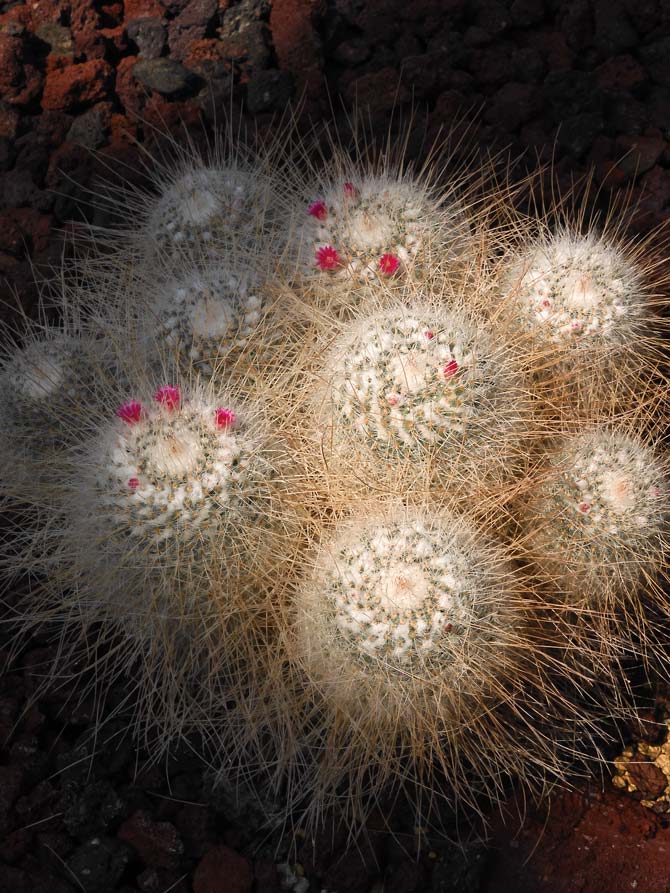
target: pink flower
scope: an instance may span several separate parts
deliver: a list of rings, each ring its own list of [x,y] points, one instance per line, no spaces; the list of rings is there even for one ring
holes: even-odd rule
[[[128,480],[128,487],[133,491],[135,491],[139,486],[140,482],[138,478],[134,477],[133,477]]]
[[[379,259],[378,266],[381,273],[391,276],[398,270],[400,263],[398,257],[390,253],[386,253]]]
[[[322,221],[326,219],[328,215],[326,203],[320,200],[314,202],[309,206],[308,211],[309,214],[317,219]]]
[[[179,407],[181,397],[179,388],[169,385],[164,385],[158,389],[158,390],[153,396],[156,401],[166,406],[167,409],[174,410]]]
[[[591,508],[591,504],[584,502],[583,502],[578,505],[578,509],[580,512],[585,514],[589,512]]]
[[[236,424],[237,418],[236,414],[232,409],[226,408],[218,408],[216,411],[216,424],[221,429],[226,429],[231,427]]]
[[[431,341],[434,337],[434,332],[430,330],[426,330],[423,334],[426,339]]]
[[[455,359],[451,359],[451,360],[447,362],[442,371],[445,378],[451,377],[456,374],[459,368],[459,365]]]
[[[123,404],[117,409],[116,414],[118,417],[128,424],[132,425],[140,421],[142,413],[142,406],[140,402],[136,401],[130,401],[130,402]]]
[[[341,262],[340,256],[334,247],[329,245],[330,246],[324,246],[318,249],[315,256],[317,266],[322,270],[332,270],[339,266]]]
[[[346,197],[350,197],[351,198],[355,197],[356,193],[356,189],[353,184],[354,183],[349,182],[345,182],[343,186],[343,190]]]

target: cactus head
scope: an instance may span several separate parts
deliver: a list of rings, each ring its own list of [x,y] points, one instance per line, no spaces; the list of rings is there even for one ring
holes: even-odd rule
[[[539,340],[565,351],[583,351],[586,357],[595,350],[634,346],[643,333],[649,313],[645,303],[642,278],[636,267],[619,248],[592,233],[584,236],[562,231],[528,247],[510,266],[507,282],[513,290],[513,303],[520,323]]]
[[[218,402],[199,388],[184,395],[179,387],[164,384],[145,399],[122,402],[96,441],[89,447],[84,466],[91,471],[79,496],[89,502],[83,514],[100,529],[101,536],[116,548],[155,556],[150,560],[160,563],[166,549],[177,548],[185,562],[187,545],[193,552],[193,561],[201,562],[208,547],[216,552],[231,580],[246,569],[262,574],[281,552],[277,539],[285,545],[280,526],[274,537],[270,517],[273,501],[284,485],[279,481],[284,461],[271,441],[255,432],[253,410],[237,403]]]
[[[56,329],[31,332],[23,347],[9,348],[0,377],[0,397],[4,409],[0,426],[0,433],[4,454],[13,460],[7,467],[8,475],[2,474],[4,484],[11,490],[17,485],[32,489],[45,480],[46,465],[58,452],[74,442],[81,430],[87,426],[90,412],[94,412],[101,399],[97,384],[102,369],[108,370],[101,344],[84,338],[78,338]]]
[[[246,235],[248,239],[253,238],[257,224],[262,226],[269,199],[263,178],[255,176],[252,172],[235,167],[201,166],[180,171],[167,186],[163,185],[160,195],[153,203],[146,217],[145,235],[168,256],[205,253],[210,246],[228,242],[235,236]]]
[[[321,412],[325,412],[336,445],[344,442],[357,447],[356,453],[380,460],[387,466],[419,461],[430,464],[436,474],[449,476],[454,487],[472,493],[482,480],[504,476],[503,467],[513,459],[517,439],[523,434],[526,409],[523,376],[511,344],[499,343],[483,326],[472,323],[464,313],[423,302],[370,311],[364,309],[350,322],[343,325],[325,357],[319,377],[325,384],[325,394],[319,393]]]
[[[427,180],[413,177],[404,172],[346,172],[346,165],[342,165],[339,174],[335,172],[314,187],[318,193],[304,207],[298,233],[302,270],[309,278],[313,290],[312,301],[323,291],[329,306],[359,302],[358,288],[363,284],[376,290],[380,284],[386,286],[412,279],[425,279],[429,274],[430,261],[439,266],[463,254],[469,227],[460,203],[437,192]]]
[[[647,577],[651,578],[663,564],[670,519],[670,480],[665,463],[640,439],[620,431],[598,427],[566,439],[552,457],[552,466],[544,482],[535,491],[525,515],[525,523],[537,562],[560,580],[568,592],[597,601],[599,591],[609,585],[628,590]]]
[[[160,282],[159,286],[149,283],[143,297],[138,325],[140,340],[147,348],[149,362],[159,356],[173,355],[183,374],[193,370],[208,378],[224,364],[229,371],[244,353],[252,364],[259,358],[265,358],[273,340],[268,317],[268,300],[264,289],[249,271],[233,270],[226,272],[220,267],[195,270]]]
[[[407,508],[392,504],[359,510],[337,527],[313,554],[310,572],[294,597],[290,643],[294,661],[305,678],[306,724],[312,730],[314,751],[305,776],[295,775],[295,789],[310,792],[305,821],[318,821],[321,808],[336,802],[355,828],[382,792],[393,794],[406,785],[414,806],[421,812],[421,791],[476,808],[476,791],[487,791],[495,798],[501,775],[518,773],[536,781],[562,769],[561,736],[575,719],[573,709],[554,687],[546,670],[553,661],[530,617],[534,600],[513,568],[505,549],[492,543],[465,518],[439,507]],[[515,701],[524,690],[523,708]]]

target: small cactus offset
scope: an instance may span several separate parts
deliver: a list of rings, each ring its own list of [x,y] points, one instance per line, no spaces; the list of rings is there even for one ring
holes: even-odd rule
[[[575,611],[575,622],[583,632],[597,632],[601,645],[607,650],[646,650],[657,635],[652,618],[646,614],[640,592],[644,592],[647,603],[660,611],[662,624],[668,606],[662,583],[670,535],[670,479],[667,461],[640,437],[621,429],[597,426],[561,439],[549,454],[549,466],[532,489],[532,497],[517,513],[525,532],[528,552],[537,572],[566,607]]]
[[[629,706],[625,670],[632,662],[647,671],[664,661],[658,632],[670,608],[664,588],[670,520],[670,481],[662,428],[669,368],[662,321],[665,280],[656,254],[559,211],[531,220],[512,205],[514,190],[497,184],[491,167],[453,174],[438,155],[417,172],[389,149],[331,144],[320,164],[312,162],[314,146],[285,131],[255,153],[228,135],[207,154],[173,145],[174,161],[145,160],[154,192],[113,184],[105,198],[119,225],[89,229],[88,256],[53,296],[65,321],[61,329],[29,331],[21,347],[11,338],[0,380],[4,411],[0,432],[8,464],[1,477],[4,503],[34,507],[27,530],[4,534],[4,567],[44,575],[25,595],[18,640],[47,618],[62,639],[54,676],[75,660],[110,684],[119,674],[132,677],[131,725],[159,754],[185,734],[199,733],[211,765],[282,793],[285,807],[276,820],[314,830],[332,807],[355,837],[375,804],[403,793],[423,823],[437,801],[478,811],[503,796],[506,779],[522,779],[540,794],[596,755],[613,719]]]
[[[4,456],[9,460],[0,474],[5,492],[39,504],[44,498],[43,487],[48,484],[43,468],[53,461],[88,427],[91,415],[97,411],[103,396],[96,384],[112,372],[113,358],[100,342],[57,327],[36,327],[25,334],[22,347],[13,342],[5,349],[5,362],[0,374],[0,398],[4,407],[0,424],[0,440]]]
[[[594,409],[594,394],[607,406],[617,394],[624,404],[645,388],[658,367],[664,364],[664,336],[668,327],[659,311],[663,303],[655,292],[652,260],[646,260],[637,248],[591,230],[583,234],[566,225],[555,231],[532,237],[501,258],[501,286],[502,316],[507,318],[512,327],[526,333],[538,354],[536,378],[548,389],[549,399],[555,403],[559,391],[566,403]]]

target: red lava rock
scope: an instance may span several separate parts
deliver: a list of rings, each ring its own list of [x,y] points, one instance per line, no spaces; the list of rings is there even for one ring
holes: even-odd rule
[[[17,133],[19,121],[19,115],[17,111],[5,103],[0,101],[0,137],[14,139]]]
[[[207,852],[196,868],[193,877],[193,893],[250,893],[254,884],[254,877],[251,863],[243,856],[226,846],[219,845],[214,847]]]
[[[670,216],[670,171],[657,165],[644,174],[640,179],[640,200],[638,206],[640,217],[638,224],[646,228],[654,226]]]
[[[129,56],[120,60],[116,68],[116,74],[115,91],[126,113],[139,115],[143,111],[147,95],[146,89],[135,79],[133,71],[139,57],[135,56]]]
[[[497,855],[480,893],[508,893],[511,889],[518,893],[565,893],[569,890],[581,893],[602,893],[637,889],[646,893],[664,893],[668,888],[667,868],[670,851],[670,830],[652,813],[630,798],[623,798],[608,789],[600,799],[583,798],[581,803],[571,795],[561,796],[552,808],[548,818],[540,813],[528,816],[523,830],[514,837],[517,846],[509,847],[510,827],[495,835]]]
[[[125,20],[127,23],[135,19],[146,18],[163,18],[165,11],[165,4],[159,0],[125,0],[124,6]]]
[[[70,110],[83,104],[90,104],[105,99],[110,81],[113,73],[109,64],[99,58],[90,61],[68,67],[64,69],[59,67],[48,71],[42,101],[42,105],[44,109]]]
[[[208,27],[218,10],[218,0],[191,0],[180,14],[175,17],[168,25],[168,39],[171,52],[178,60],[182,60],[192,42],[204,38]]]
[[[396,106],[409,100],[411,94],[407,86],[400,82],[399,72],[392,68],[384,68],[378,71],[368,73],[348,81],[344,78],[342,79],[344,95],[349,102],[357,101],[361,107],[365,108],[369,106],[372,116],[386,113]]]
[[[9,36],[19,36],[24,33],[30,22],[30,15],[28,10],[23,6],[15,6],[0,16],[0,33]]]
[[[554,31],[538,31],[529,36],[529,44],[540,52],[550,70],[572,69],[575,59],[575,53],[567,46],[564,35]]]
[[[0,215],[0,250],[7,253],[18,256],[22,253],[22,249],[24,242],[24,235],[21,229],[13,218],[12,211]]]
[[[28,103],[37,96],[42,85],[42,75],[34,66],[25,63],[23,58],[24,50],[24,44],[20,37],[9,36],[0,33],[0,94],[5,101],[15,104],[21,104]]]
[[[229,72],[233,59],[223,55],[220,41],[215,39],[206,39],[193,42],[189,47],[182,63],[193,72],[207,80],[213,77],[221,77]],[[240,58],[245,58],[243,52]]]
[[[43,214],[32,208],[21,208],[11,209],[0,216],[0,250],[19,256],[23,255],[23,248],[26,243],[36,251],[44,251],[50,238],[52,220],[52,216],[48,214]]]
[[[134,141],[137,137],[138,129],[137,124],[131,121],[124,115],[117,113],[111,115],[110,122],[110,146],[117,146],[121,145],[126,146],[134,145]]]
[[[501,87],[494,95],[485,115],[486,120],[494,124],[503,131],[515,132],[532,117],[537,110],[538,101],[537,90],[533,85],[514,82],[510,82]]]
[[[658,161],[666,146],[665,142],[661,137],[643,136],[632,137],[623,135],[617,138],[615,147],[625,156],[618,161],[618,167],[629,175],[641,174],[651,169]]]
[[[148,867],[173,868],[178,864],[178,858],[183,852],[183,845],[174,826],[167,822],[154,822],[149,815],[140,810],[135,813],[121,825],[117,834],[118,838],[130,844],[137,852]]]
[[[94,3],[89,0],[74,0],[71,6],[70,17],[70,26],[76,49],[77,55],[84,56],[88,59],[97,58],[103,58],[105,54],[105,42],[102,34],[100,17]]]
[[[270,14],[270,27],[272,32],[273,44],[280,68],[289,71],[294,77],[298,92],[304,91],[308,98],[315,99],[321,90],[323,81],[320,65],[320,42],[316,28],[316,23],[324,8],[323,0],[274,0]]]
[[[59,23],[66,9],[69,10],[70,0],[31,0],[29,8],[33,29],[36,30],[41,26],[48,23]]]
[[[648,78],[644,69],[633,56],[628,54],[613,57],[607,60],[595,70],[596,79],[599,86],[604,89],[615,90],[631,90],[646,82]]]
[[[155,93],[148,101],[144,109],[143,118],[149,125],[153,125],[158,132],[165,133],[180,131],[185,127],[190,128],[197,126],[201,119],[200,109],[192,103],[187,101],[181,102],[168,100]]]

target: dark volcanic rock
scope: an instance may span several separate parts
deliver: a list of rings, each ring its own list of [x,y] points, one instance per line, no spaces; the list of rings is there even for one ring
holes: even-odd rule
[[[196,87],[198,79],[196,75],[177,62],[167,58],[141,59],[134,64],[133,73],[135,78],[147,87],[165,96],[175,96],[186,92]]]

